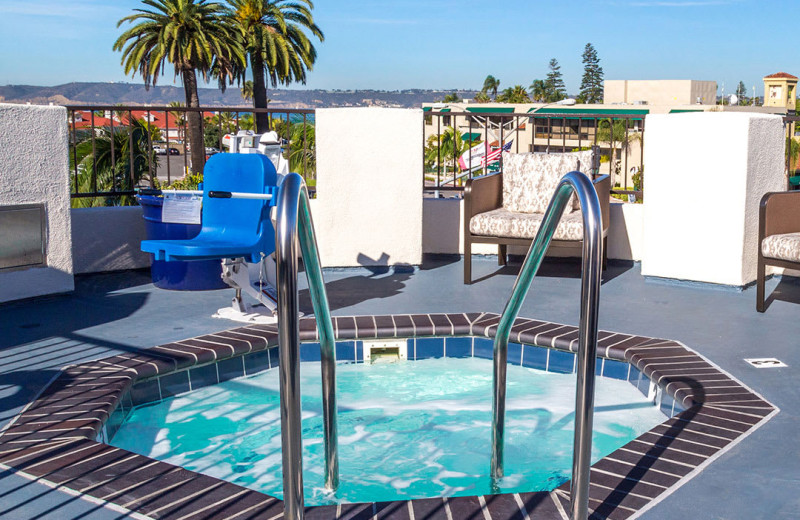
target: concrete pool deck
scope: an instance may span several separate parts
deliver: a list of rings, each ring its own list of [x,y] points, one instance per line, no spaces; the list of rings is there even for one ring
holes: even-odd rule
[[[600,328],[621,332],[674,339],[687,344],[782,409],[778,415],[641,518],[674,518],[680,515],[697,518],[795,518],[800,501],[795,491],[800,487],[800,457],[794,437],[800,425],[796,367],[800,365],[796,317],[800,308],[800,286],[793,280],[771,281],[768,292],[778,286],[779,296],[764,315],[755,312],[755,289],[742,291],[643,280],[638,267],[613,265],[607,272],[601,293]],[[228,304],[231,292],[179,293],[158,290],[149,285],[146,273],[130,272],[78,278],[74,294],[0,306],[0,426],[7,424],[64,365],[123,353],[238,326],[209,317],[214,310]],[[458,312],[501,312],[515,278],[517,265],[498,270],[494,258],[474,259],[476,284],[463,286],[461,260],[432,259],[418,269],[360,269],[326,270],[325,275],[334,315]],[[0,518],[118,518],[125,515],[6,472],[0,474]],[[578,316],[579,284],[577,263],[545,263],[521,314],[541,320],[575,324]],[[755,369],[742,360],[749,357],[776,357],[790,366],[777,369]]]

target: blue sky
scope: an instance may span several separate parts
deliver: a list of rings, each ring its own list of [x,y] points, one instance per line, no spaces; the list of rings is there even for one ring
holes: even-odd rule
[[[488,73],[500,79],[502,88],[519,84],[528,87],[534,79],[545,77],[550,58],[558,58],[569,92],[577,92],[582,71],[581,54],[587,41],[596,47],[607,79],[683,79],[714,80],[730,94],[740,80],[762,92],[762,76],[783,70],[800,77],[800,53],[794,49],[800,12],[799,0],[507,0],[500,2],[469,0],[315,0],[314,16],[325,34],[325,41],[317,45],[319,58],[305,88],[342,89],[479,88]],[[56,85],[73,81],[141,81],[122,74],[119,55],[110,48],[121,31],[115,23],[142,3],[138,0],[0,0],[0,84]],[[171,73],[159,80],[160,84],[173,84]]]

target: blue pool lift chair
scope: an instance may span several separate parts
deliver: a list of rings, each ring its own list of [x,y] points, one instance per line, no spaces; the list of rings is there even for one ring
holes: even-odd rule
[[[273,254],[275,250],[275,233],[270,216],[279,182],[275,167],[267,156],[259,154],[236,154],[226,153],[213,155],[207,162],[204,171],[201,232],[194,238],[186,240],[146,240],[141,243],[142,250],[153,254],[156,260],[181,261],[220,259],[223,263],[223,280],[237,291],[230,309],[220,309],[218,316],[247,321],[259,321],[257,315],[266,315],[271,322],[275,312],[275,271]],[[220,197],[218,193],[273,194],[273,200]],[[262,307],[247,305],[241,300],[243,290],[261,303]],[[237,317],[231,313],[241,313]]]

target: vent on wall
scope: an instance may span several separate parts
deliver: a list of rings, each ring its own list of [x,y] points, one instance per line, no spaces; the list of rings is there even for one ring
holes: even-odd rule
[[[41,266],[46,265],[45,242],[45,209],[44,204],[26,204],[24,205],[0,206],[0,270],[9,270]]]

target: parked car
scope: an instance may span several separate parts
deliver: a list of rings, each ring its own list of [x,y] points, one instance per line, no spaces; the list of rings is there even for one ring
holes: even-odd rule
[[[162,147],[154,146],[153,149],[156,155],[167,155],[167,149]]]
[[[180,155],[180,151],[176,148],[169,148],[168,151],[168,155]]]
[[[210,156],[219,153],[219,151],[217,148],[213,147],[207,147],[206,146],[205,151],[206,156]]]

